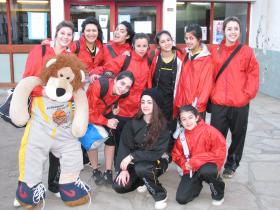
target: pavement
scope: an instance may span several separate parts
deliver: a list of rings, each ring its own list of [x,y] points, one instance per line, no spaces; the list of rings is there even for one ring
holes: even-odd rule
[[[225,194],[225,200],[222,206],[217,207],[212,206],[209,186],[205,183],[201,193],[198,198],[185,205],[179,205],[175,200],[176,191],[179,181],[175,165],[171,164],[168,171],[159,180],[168,191],[167,210],[216,210],[280,210],[280,104],[280,99],[276,99],[260,93],[251,103],[248,129],[243,157],[240,166],[232,179],[225,180],[226,185]],[[63,209],[82,210],[90,209],[99,210],[128,210],[132,209],[137,210],[150,210],[154,209],[154,202],[151,196],[147,193],[142,194],[135,192],[124,194],[116,194],[110,187],[104,186],[98,187],[90,180],[91,170],[88,165],[81,173],[81,178],[92,187],[91,197],[92,201],[90,205],[86,205],[79,207],[66,207],[61,200],[57,198],[51,193],[47,191],[44,210],[65,210]],[[18,153],[20,142],[24,129],[17,129],[0,119],[0,206],[0,210],[14,209],[13,202],[17,185],[18,171]],[[44,168],[43,182],[46,187],[47,184],[48,162]],[[0,90],[0,103],[5,99],[5,91]],[[99,151],[100,161],[103,164],[103,152]],[[228,137],[227,142],[231,141]]]

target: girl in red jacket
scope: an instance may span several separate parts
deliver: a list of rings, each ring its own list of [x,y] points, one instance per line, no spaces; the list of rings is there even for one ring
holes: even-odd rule
[[[182,177],[176,193],[176,199],[178,203],[185,204],[191,201],[200,194],[202,187],[202,182],[204,181],[209,184],[211,192],[212,199],[212,205],[221,205],[224,200],[224,192],[225,184],[219,175],[219,171],[224,163],[226,152],[226,143],[224,138],[218,130],[211,126],[206,124],[200,116],[196,108],[190,105],[186,105],[179,109],[179,120],[184,129],[181,133],[174,146],[172,153],[172,159],[180,168],[182,173]]]
[[[132,46],[132,41],[135,33],[134,32],[130,23],[126,21],[122,21],[117,27],[114,32],[113,39],[113,40],[108,43],[108,44],[104,46],[103,61],[103,65],[109,62],[113,59],[120,55],[130,55],[130,53],[132,49],[131,44]],[[92,81],[97,78],[99,77],[99,75],[103,73],[103,69],[102,67],[98,67],[98,68],[91,69],[90,76],[91,74],[91,79]]]
[[[259,66],[252,49],[248,46],[244,45],[232,59],[224,70],[220,75],[215,84],[211,93],[212,109],[211,124],[219,130],[224,136],[226,138],[229,128],[232,134],[231,143],[228,152],[227,159],[224,168],[223,176],[226,178],[231,178],[239,165],[242,156],[244,145],[248,121],[249,107],[250,100],[251,100],[255,97],[259,87]],[[215,69],[215,76],[217,75],[221,67],[236,48],[240,44],[239,40],[240,34],[240,20],[236,17],[228,17],[223,22],[224,39],[220,45],[214,45],[211,49],[212,56],[214,61]]]
[[[185,40],[187,47],[186,49],[187,53],[183,63],[181,75],[178,84],[174,102],[176,111],[180,107],[184,105],[192,105],[196,107],[198,111],[201,115],[204,120],[207,102],[211,92],[213,83],[213,68],[212,59],[208,50],[207,46],[201,42],[202,38],[202,32],[201,27],[197,24],[190,24],[187,28],[185,34]]]
[[[82,24],[82,34],[80,38],[77,42],[73,42],[71,46],[71,51],[73,52],[77,52],[77,55],[80,60],[86,65],[88,72],[92,69],[98,66],[103,64],[104,55],[103,52],[103,42],[102,44],[103,33],[101,29],[101,27],[99,23],[94,17],[90,16],[85,19]]]
[[[89,106],[89,122],[98,125],[104,126],[106,130],[110,133],[117,127],[119,121],[117,120],[115,116],[112,112],[112,108],[117,101],[119,100],[120,96],[126,94],[134,84],[134,77],[132,73],[128,71],[123,71],[114,79],[109,79],[108,87],[102,86],[100,80],[96,80],[92,83],[90,85],[87,91],[87,94]],[[97,185],[106,184],[112,184],[112,165],[114,154],[115,146],[113,136],[109,136],[111,137],[105,141],[104,155],[105,157],[105,171],[102,176],[101,170],[98,170],[98,150],[94,149],[87,152],[93,169],[92,176],[94,180]],[[105,96],[101,99],[101,94],[102,88],[108,88]],[[102,79],[107,79],[106,77]]]

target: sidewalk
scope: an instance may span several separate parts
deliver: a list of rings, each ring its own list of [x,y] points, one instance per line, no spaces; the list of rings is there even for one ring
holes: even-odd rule
[[[205,185],[199,197],[187,205],[178,205],[175,200],[176,190],[179,182],[179,178],[176,171],[176,166],[172,164],[166,174],[160,178],[161,183],[165,186],[168,192],[168,205],[166,209],[171,210],[181,210],[185,209],[194,210],[212,210],[216,209],[223,210],[273,210],[280,209],[280,109],[280,100],[261,94],[259,94],[255,100],[251,103],[248,129],[245,148],[242,161],[233,179],[226,181],[225,201],[223,205],[219,207],[212,207],[209,186]],[[99,187],[95,186],[90,180],[91,170],[87,166],[82,172],[81,176],[83,180],[92,186],[93,192],[91,193],[92,203],[90,207],[86,205],[79,207],[70,208],[65,206],[61,200],[55,197],[52,193],[47,192],[45,210],[65,210],[63,209],[82,210],[90,209],[99,210],[128,210],[132,209],[139,210],[150,210],[154,209],[154,203],[152,198],[148,193],[140,194],[136,192],[121,195],[114,192],[111,188],[103,186]],[[17,184],[18,170],[18,151],[22,134],[25,129],[17,129],[6,123],[1,118],[0,123],[0,128],[1,132],[0,137],[0,185],[1,189],[0,198],[0,210],[16,209],[13,206],[13,201]],[[47,185],[47,181],[48,163],[44,170],[43,184]],[[4,100],[3,92],[0,92],[0,103]],[[100,151],[99,155],[103,156],[103,152]],[[100,162],[103,163],[103,157],[102,157]]]

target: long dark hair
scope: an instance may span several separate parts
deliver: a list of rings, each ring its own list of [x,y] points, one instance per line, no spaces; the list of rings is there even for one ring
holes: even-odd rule
[[[145,148],[151,148],[158,140],[158,138],[162,129],[166,126],[166,120],[161,110],[157,104],[155,102],[153,98],[153,109],[151,119],[148,130],[148,133],[145,138],[144,143]],[[137,114],[135,118],[135,119],[139,119],[143,118],[144,115],[141,109],[140,109]]]

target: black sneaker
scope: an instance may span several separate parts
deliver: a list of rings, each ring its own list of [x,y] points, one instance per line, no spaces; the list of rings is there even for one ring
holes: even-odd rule
[[[112,172],[112,170],[106,170],[103,174],[103,180],[105,184],[112,185],[113,181]]]
[[[100,185],[103,183],[101,183],[103,179],[102,174],[102,172],[101,171],[97,169],[93,169],[92,173],[92,177],[95,182],[96,185]]]
[[[231,179],[233,176],[235,172],[234,170],[227,168],[225,168],[223,172],[223,177],[229,179]]]

